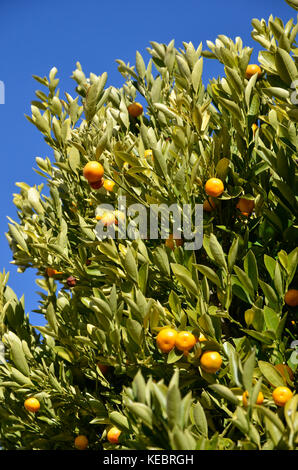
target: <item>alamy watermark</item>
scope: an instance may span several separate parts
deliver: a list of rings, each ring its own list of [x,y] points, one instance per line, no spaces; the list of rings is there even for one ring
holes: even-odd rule
[[[2,341],[0,339],[0,364],[3,363],[5,363],[5,347]]]
[[[291,103],[297,105],[298,103],[298,80],[294,80],[291,84],[291,86],[290,88],[294,90],[291,94],[290,97]]]
[[[185,250],[197,250],[202,247],[203,237],[203,204],[196,204],[192,207],[189,203],[181,206],[175,203],[169,206],[165,204],[151,204],[147,206],[137,203],[127,206],[125,196],[119,196],[117,203],[117,211],[113,205],[107,204],[100,204],[96,209],[95,214],[100,219],[97,224],[95,230],[96,237],[101,241],[108,238],[116,239],[148,239],[152,240],[163,239],[167,239],[171,233],[175,239],[183,239]],[[116,223],[107,224],[103,223],[105,214],[115,214]]]
[[[5,104],[5,86],[3,81],[0,81],[0,104]]]

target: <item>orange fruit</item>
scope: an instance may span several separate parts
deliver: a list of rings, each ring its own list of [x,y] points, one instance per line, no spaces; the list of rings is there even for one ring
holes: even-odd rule
[[[294,307],[298,306],[298,290],[296,289],[289,289],[286,293],[284,299],[285,303],[289,306]]]
[[[107,191],[112,192],[115,185],[115,182],[111,180],[104,180],[104,181],[103,185],[106,190]]]
[[[98,363],[97,366],[99,368],[103,375],[104,375],[108,372],[109,366],[102,364]]]
[[[107,434],[107,438],[109,442],[113,444],[117,444],[120,436],[121,432],[117,427],[113,426],[108,432]]]
[[[63,273],[52,268],[48,268],[47,267],[46,272],[48,276],[48,277],[52,277],[56,275],[62,274]]]
[[[163,353],[167,353],[171,351],[174,348],[175,344],[175,340],[177,335],[177,331],[169,327],[165,328],[163,328],[158,334],[156,338],[156,342],[158,347]]]
[[[203,211],[207,212],[211,212],[216,209],[216,206],[214,200],[211,198],[207,198],[209,199],[204,200],[203,207]]]
[[[89,183],[91,188],[94,189],[99,189],[103,186],[104,182],[103,179],[99,179],[99,180],[95,182],[91,182]],[[90,205],[92,205],[91,202]]]
[[[104,169],[102,165],[97,161],[89,161],[85,166],[83,170],[83,174],[89,183],[95,183],[102,179],[104,173]]]
[[[168,239],[166,239],[165,244],[165,246],[169,247],[172,251],[173,249],[174,251],[175,247],[182,246],[183,244],[183,240],[180,235],[178,235],[170,234]]]
[[[205,351],[201,356],[200,361],[200,365],[203,370],[208,373],[214,373],[219,370],[222,364],[222,358],[220,354],[216,351]]]
[[[275,388],[272,394],[273,399],[276,405],[280,406],[284,406],[292,397],[293,395],[292,391],[287,387],[283,386],[278,386],[280,387]]]
[[[245,75],[247,79],[250,79],[254,74],[258,73],[258,79],[261,76],[262,72],[260,67],[256,64],[249,64],[246,69],[246,71]]]
[[[115,224],[117,224],[117,221],[114,214],[111,212],[105,212],[101,217],[100,219],[103,225],[105,226],[109,226]],[[97,216],[96,218],[100,217],[101,216]]]
[[[175,338],[175,345],[178,350],[183,351],[188,351],[193,348],[196,343],[196,338],[193,334],[188,331],[179,331]]]
[[[132,103],[127,107],[129,115],[136,118],[136,117],[140,116],[143,112],[143,106],[139,103],[136,102]]]
[[[236,208],[240,210],[243,215],[247,216],[251,214],[254,208],[254,200],[244,199],[246,198],[240,198],[236,206]]]
[[[205,191],[207,195],[214,197],[218,197],[223,193],[224,189],[224,186],[223,181],[217,178],[211,178],[209,179],[208,179],[205,185]]]
[[[243,405],[246,407],[248,404],[248,400],[247,402],[248,397],[248,393],[249,392],[245,391],[242,396]],[[264,396],[262,392],[259,392],[257,399],[256,404],[262,404],[264,400]]]
[[[79,435],[75,438],[74,443],[74,445],[76,449],[81,450],[85,450],[87,448],[88,444],[88,440],[86,436],[84,435]]]
[[[34,413],[38,412],[40,408],[40,404],[39,401],[35,398],[33,397],[29,397],[31,398],[26,399],[24,403],[26,410]]]

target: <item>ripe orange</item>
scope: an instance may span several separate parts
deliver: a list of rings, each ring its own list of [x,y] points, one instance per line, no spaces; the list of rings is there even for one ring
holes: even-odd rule
[[[209,199],[204,200],[203,207],[203,211],[207,212],[211,212],[216,209],[216,206],[214,200],[211,198],[207,198]]]
[[[216,351],[205,351],[201,356],[200,361],[200,365],[203,370],[208,373],[214,373],[219,370],[222,364],[222,359],[220,354]]]
[[[298,306],[298,290],[296,289],[289,289],[285,295],[284,299],[285,303],[289,306],[294,307]]]
[[[107,191],[112,192],[115,185],[115,182],[111,180],[104,180],[104,181],[103,185],[106,190]]]
[[[240,198],[236,206],[236,208],[240,210],[242,214],[243,215],[247,216],[251,214],[254,208],[254,200],[244,199],[246,198]]]
[[[261,76],[262,72],[260,67],[256,64],[249,64],[247,67],[245,76],[246,76],[247,79],[249,79],[256,73],[258,73],[258,79]]]
[[[108,227],[109,226],[115,224],[117,224],[117,221],[115,217],[114,213],[110,212],[106,212],[101,216],[100,220],[104,226]],[[98,218],[99,216],[95,217]]]
[[[248,393],[249,392],[245,391],[242,396],[243,405],[246,407],[248,404]],[[262,392],[259,392],[257,399],[256,404],[262,404],[264,400],[264,396]]]
[[[107,434],[107,438],[109,442],[113,444],[117,444],[119,441],[119,437],[121,433],[121,432],[117,427],[113,426],[108,432]]]
[[[39,401],[35,398],[33,397],[29,397],[31,398],[26,399],[24,403],[26,410],[34,413],[38,412],[40,408],[40,404]]]
[[[52,277],[56,275],[62,274],[63,273],[52,268],[48,268],[47,267],[46,272],[48,276],[48,277]]]
[[[140,116],[143,112],[143,106],[139,103],[136,102],[132,103],[127,107],[129,115],[136,118],[136,117]]]
[[[104,375],[108,372],[109,366],[102,364],[98,363],[97,366],[99,368],[103,375]]]
[[[188,331],[179,331],[175,338],[175,345],[178,350],[183,351],[188,351],[193,348],[196,343],[196,338],[193,334]]]
[[[89,183],[95,183],[102,179],[104,173],[104,169],[102,165],[97,161],[89,161],[85,166],[83,170],[83,174]]]
[[[104,182],[103,179],[99,179],[99,180],[95,182],[91,182],[89,183],[92,189],[99,189],[103,186]],[[91,203],[90,205],[92,205]]]
[[[207,195],[214,197],[218,197],[223,193],[224,189],[224,186],[223,181],[217,178],[211,178],[209,179],[208,179],[205,185],[205,191]]]
[[[275,388],[272,394],[273,399],[276,405],[280,406],[284,406],[292,397],[293,395],[292,391],[287,387],[283,386],[278,386],[280,387]]]
[[[156,342],[158,347],[163,353],[167,353],[171,351],[174,348],[175,344],[175,340],[177,335],[177,331],[169,327],[166,327],[159,332],[156,338]]]
[[[84,435],[79,435],[75,438],[74,442],[75,448],[79,450],[85,450],[87,448],[88,444],[88,440],[86,436]]]
[[[165,246],[169,247],[172,251],[173,250],[178,246],[182,246],[183,244],[183,240],[180,235],[169,234],[169,238],[165,240]]]

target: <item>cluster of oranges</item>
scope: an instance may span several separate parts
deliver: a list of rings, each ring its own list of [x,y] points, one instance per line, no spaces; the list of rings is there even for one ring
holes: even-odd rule
[[[84,167],[83,172],[84,177],[85,177],[92,189],[99,189],[103,186],[108,192],[112,192],[115,184],[115,182],[111,180],[104,179],[103,177],[104,173],[104,169],[101,163],[97,161],[93,160],[87,163]]]
[[[190,350],[194,347],[198,340],[200,342],[207,341],[203,334],[197,339],[191,332],[187,331],[182,331],[178,332],[172,328],[166,327],[161,330],[158,334],[156,338],[156,343],[159,349],[164,353],[168,353],[175,347],[180,351],[187,355]],[[217,372],[220,368],[222,364],[222,358],[217,351],[204,351],[200,358],[200,365],[203,370],[208,373],[213,373]]]
[[[30,397],[25,400],[24,405],[26,410],[33,413],[37,413],[40,409],[40,403],[38,399],[34,397]],[[121,432],[116,426],[111,426],[107,433],[107,439],[110,443],[114,444],[118,444]],[[88,438],[84,435],[79,435],[74,439],[74,444],[75,448],[79,450],[83,450],[87,449],[89,443]],[[101,367],[107,367],[106,365]]]
[[[119,442],[119,437],[121,433],[121,432],[117,427],[113,426],[108,430],[107,435],[107,439],[110,443],[114,444],[118,444]],[[79,435],[74,439],[74,444],[75,448],[79,450],[83,450],[87,449],[89,443],[88,438],[84,435]]]
[[[206,212],[211,212],[216,209],[216,199],[223,193],[224,189],[224,185],[221,179],[217,178],[211,178],[206,181],[205,187],[205,191],[208,197],[203,204],[203,210]],[[236,208],[239,209],[242,215],[247,217],[253,212],[255,204],[254,200],[245,198],[239,198]]]
[[[272,395],[273,400],[276,405],[282,407],[292,398],[293,394],[293,393],[288,387],[284,386],[278,386],[273,390]],[[242,396],[242,401],[244,406],[247,407],[248,403],[248,393],[249,392],[245,391]],[[264,396],[262,392],[259,392],[257,397],[256,404],[260,405],[261,404],[262,404],[264,400]]]

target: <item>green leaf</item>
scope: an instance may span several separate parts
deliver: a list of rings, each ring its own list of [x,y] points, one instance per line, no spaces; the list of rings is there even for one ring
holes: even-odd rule
[[[284,82],[290,87],[297,77],[297,69],[294,62],[289,54],[284,50],[278,47],[276,50],[275,57],[275,62],[279,75]]]
[[[143,79],[145,75],[146,71],[146,69],[144,61],[141,55],[137,50],[136,52],[136,69],[140,77]]]
[[[222,248],[215,235],[212,233],[210,236],[209,246],[213,257],[216,263],[220,266],[227,270],[227,265],[224,253]]]
[[[267,362],[263,361],[258,361],[258,366],[262,374],[270,384],[271,384],[275,387],[282,386],[284,386],[284,382],[282,377],[280,373],[275,369],[273,365]]]
[[[253,374],[255,365],[255,349],[249,356],[246,360],[243,367],[243,381],[245,388],[250,396],[251,395]]]
[[[127,431],[130,429],[128,420],[125,416],[120,413],[116,411],[112,411],[114,412],[109,413],[109,418],[112,424],[113,424],[119,428],[120,430]]]
[[[133,340],[137,345],[140,345],[141,340],[143,331],[143,329],[139,322],[136,321],[136,320],[129,318],[128,318],[126,323],[126,327],[129,334]]]
[[[237,405],[239,401],[238,399],[231,390],[227,387],[223,385],[219,384],[213,384],[209,385],[209,389],[210,388],[218,394],[224,398],[232,403]]]
[[[192,408],[192,412],[194,423],[200,434],[201,434],[206,437],[208,436],[208,425],[204,409],[200,403],[201,402],[197,402],[195,406]]]
[[[198,288],[192,278],[190,271],[182,265],[173,263],[171,263],[171,268],[174,274],[174,275],[181,284],[191,293],[196,296],[198,295]]]
[[[238,253],[239,243],[237,236],[233,241],[228,254],[228,267],[230,272],[232,272],[233,268],[237,258]]]
[[[27,377],[30,375],[30,371],[29,366],[23,351],[22,344],[18,336],[11,331],[10,331],[4,335],[5,340],[9,345],[11,357],[11,359],[16,367],[21,373]]]
[[[218,287],[220,288],[221,286],[221,282],[219,278],[213,269],[207,266],[195,264],[193,266],[195,267],[205,276]]]
[[[125,270],[128,275],[134,282],[138,283],[138,275],[137,264],[134,256],[131,249],[128,246],[127,249],[126,255],[124,261],[124,266]]]
[[[203,67],[203,59],[201,58],[195,63],[191,76],[192,84],[195,91],[196,92],[197,92],[201,83]]]
[[[256,291],[258,287],[258,269],[256,259],[254,253],[250,250],[249,250],[244,260],[244,269],[252,284],[254,291]]]

